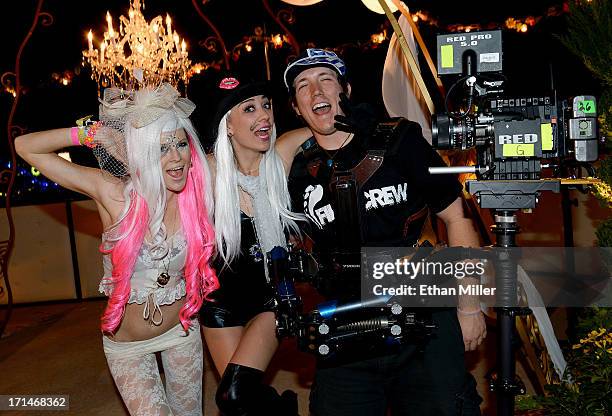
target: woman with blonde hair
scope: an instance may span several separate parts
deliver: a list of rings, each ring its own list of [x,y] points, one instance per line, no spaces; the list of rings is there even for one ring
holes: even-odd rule
[[[214,168],[215,221],[216,238],[219,255],[215,265],[219,275],[220,289],[211,295],[213,301],[206,304],[201,311],[201,319],[208,348],[221,378],[216,397],[218,407],[224,416],[245,415],[288,416],[297,414],[296,394],[290,390],[278,395],[274,388],[262,383],[264,373],[279,344],[276,333],[274,292],[266,265],[267,255],[274,247],[286,248],[289,234],[299,233],[295,221],[303,217],[291,212],[286,176],[293,154],[287,158],[275,148],[276,134],[268,84],[243,78],[235,73],[222,75],[217,87],[217,111],[213,121],[215,141],[211,164]]]

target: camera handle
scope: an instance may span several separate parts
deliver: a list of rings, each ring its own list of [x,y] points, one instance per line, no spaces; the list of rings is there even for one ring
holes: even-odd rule
[[[450,166],[448,167],[431,167],[428,169],[430,174],[461,174],[468,173],[479,174],[483,174],[490,170],[490,168],[486,166]]]

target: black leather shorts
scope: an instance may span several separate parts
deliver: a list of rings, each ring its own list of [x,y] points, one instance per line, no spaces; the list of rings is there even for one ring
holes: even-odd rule
[[[273,298],[269,298],[259,305],[230,306],[219,302],[208,302],[200,309],[200,323],[204,326],[210,328],[222,328],[229,327],[244,326],[253,318],[260,313],[270,311],[274,311],[275,302]]]

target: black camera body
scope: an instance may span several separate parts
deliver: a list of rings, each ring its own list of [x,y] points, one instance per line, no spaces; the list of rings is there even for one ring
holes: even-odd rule
[[[476,147],[477,164],[474,170],[479,180],[531,180],[540,179],[542,170],[542,160],[559,159],[572,159],[578,162],[592,162],[598,158],[596,97],[584,95],[558,101],[556,96],[537,96],[507,97],[503,95],[501,30],[453,35],[441,35],[437,36],[438,70],[441,75],[460,75],[459,80],[451,87],[445,101],[446,113],[433,115],[432,124],[432,146],[437,149],[454,149],[465,150]],[[458,86],[467,89],[463,112],[455,113],[448,111],[449,94]]]

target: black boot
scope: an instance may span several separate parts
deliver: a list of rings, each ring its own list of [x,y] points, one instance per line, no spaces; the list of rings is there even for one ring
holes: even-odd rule
[[[297,394],[289,390],[279,396],[274,388],[262,383],[264,373],[260,370],[233,363],[229,363],[222,377],[216,393],[216,402],[219,409],[224,416],[297,416]]]
[[[265,403],[265,404],[257,415],[276,416],[298,416],[298,409],[297,394],[291,390],[285,390],[280,396],[274,388],[268,385],[262,385],[262,394],[260,399],[262,404]]]

